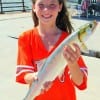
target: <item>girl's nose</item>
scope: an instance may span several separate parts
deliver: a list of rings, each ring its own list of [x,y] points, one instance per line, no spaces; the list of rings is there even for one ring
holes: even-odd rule
[[[48,7],[44,7],[44,11],[48,11],[50,9]]]

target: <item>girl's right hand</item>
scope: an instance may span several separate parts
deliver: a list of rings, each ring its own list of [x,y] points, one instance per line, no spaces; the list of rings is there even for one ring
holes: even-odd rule
[[[37,81],[37,72],[33,72],[35,73],[30,73],[26,74],[24,78],[27,84],[33,84],[31,83],[35,81],[36,79]]]

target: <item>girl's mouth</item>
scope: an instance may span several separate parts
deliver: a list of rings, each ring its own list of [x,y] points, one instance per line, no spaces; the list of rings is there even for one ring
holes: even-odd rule
[[[49,19],[53,16],[51,15],[45,15],[47,16],[43,15],[41,16],[46,19]]]

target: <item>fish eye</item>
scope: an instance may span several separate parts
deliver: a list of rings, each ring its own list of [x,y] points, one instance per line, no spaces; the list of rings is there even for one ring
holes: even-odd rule
[[[92,28],[92,26],[94,25],[90,24],[90,28]]]

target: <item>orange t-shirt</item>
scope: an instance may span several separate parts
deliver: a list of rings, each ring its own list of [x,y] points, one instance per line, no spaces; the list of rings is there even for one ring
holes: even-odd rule
[[[29,30],[20,35],[19,39],[18,40],[18,51],[17,66],[16,77],[16,81],[21,83],[25,84],[24,75],[26,75],[28,73],[32,73],[40,70],[43,63],[43,59],[48,57],[59,44],[68,36],[68,34],[67,32],[63,32],[51,51],[48,51],[45,47],[39,34],[37,28],[33,28],[35,29]],[[84,78],[83,83],[79,86],[78,86],[71,80],[70,76],[70,72],[68,68],[69,67],[66,67],[63,75],[65,76],[63,83],[58,77],[53,81],[53,84],[51,88],[43,94],[41,94],[34,99],[37,100],[76,100],[75,87],[75,86],[80,89],[82,90],[86,88],[87,84],[87,78],[86,74],[87,72],[87,68],[82,58],[81,56],[78,62],[80,66],[80,68],[84,73]]]

